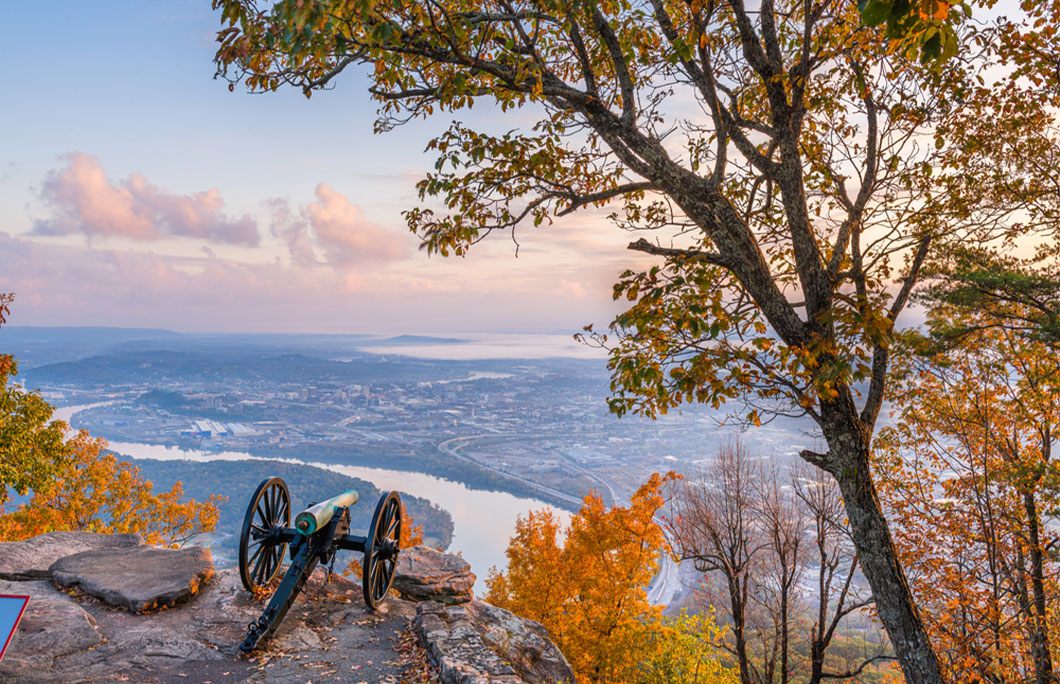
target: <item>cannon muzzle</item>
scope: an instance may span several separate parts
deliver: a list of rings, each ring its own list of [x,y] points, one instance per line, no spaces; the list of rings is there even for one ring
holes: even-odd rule
[[[337,509],[355,504],[360,497],[355,490],[351,489],[344,493],[333,497],[312,506],[298,514],[295,520],[295,529],[300,533],[307,536],[313,534],[318,530],[328,524]]]

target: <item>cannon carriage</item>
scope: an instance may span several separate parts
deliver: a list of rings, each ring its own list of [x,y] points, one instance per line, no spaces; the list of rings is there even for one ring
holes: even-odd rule
[[[357,503],[360,495],[351,490],[312,505],[295,516],[293,526],[290,494],[284,479],[273,477],[263,481],[256,490],[247,508],[239,544],[239,571],[244,588],[259,594],[280,574],[285,555],[289,552],[290,564],[261,617],[249,625],[246,637],[240,645],[242,651],[249,652],[274,633],[317,565],[332,565],[339,550],[362,552],[362,591],[365,604],[372,611],[385,600],[393,582],[398,555],[401,532],[401,502],[397,492],[388,492],[379,499],[365,537],[349,533],[351,507]]]

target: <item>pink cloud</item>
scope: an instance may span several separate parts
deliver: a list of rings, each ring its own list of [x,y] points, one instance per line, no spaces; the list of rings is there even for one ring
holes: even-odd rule
[[[177,256],[134,250],[58,244],[0,233],[0,292],[15,292],[17,297],[10,321],[13,325],[108,325],[196,330],[354,333],[480,330],[576,330],[588,322],[607,323],[614,307],[603,284],[590,291],[597,296],[578,298],[556,292],[556,280],[541,277],[539,268],[534,274],[510,273],[503,282],[494,277],[468,280],[470,264],[433,260],[430,269],[421,266],[404,275],[400,268],[378,273],[322,268],[287,267],[275,261],[245,263],[218,256]],[[495,267],[499,258],[486,254],[470,258],[483,266]],[[585,273],[563,272],[557,278],[582,281]]]
[[[348,271],[356,267],[385,264],[401,259],[409,254],[413,239],[409,236],[385,229],[370,221],[359,207],[351,203],[348,198],[324,183],[319,183],[315,189],[316,200],[302,207],[296,216],[285,200],[273,199],[266,202],[272,215],[272,232],[287,244],[294,264],[305,266],[323,262],[340,271]]]
[[[139,240],[158,240],[168,236],[189,237],[221,243],[255,246],[259,244],[260,238],[256,222],[248,216],[233,219],[223,213],[224,202],[218,189],[211,189],[188,195],[173,194],[150,183],[140,174],[133,174],[118,183],[111,182],[106,176],[98,158],[80,152],[66,156],[67,167],[49,172],[46,176],[39,195],[50,211],[51,217],[34,223],[34,233],[50,235],[82,233],[88,237],[124,237]]]
[[[274,198],[266,201],[266,205],[271,215],[271,227],[273,235],[281,239],[287,246],[294,264],[302,267],[315,265],[320,263],[313,247],[312,240],[307,221],[294,213],[285,199]]]

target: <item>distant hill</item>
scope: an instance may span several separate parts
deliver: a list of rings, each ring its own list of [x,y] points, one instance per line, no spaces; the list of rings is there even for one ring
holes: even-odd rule
[[[0,329],[0,352],[14,355],[20,362],[23,372],[31,367],[52,363],[79,359],[101,353],[124,344],[149,344],[156,347],[160,344],[168,344],[181,339],[181,335],[171,330],[146,328],[5,326]]]
[[[272,356],[242,356],[231,353],[198,353],[157,350],[153,351],[133,351],[93,356],[78,360],[44,365],[29,369],[22,374],[25,384],[30,387],[63,385],[85,387],[111,387],[147,384],[163,387],[170,383],[230,383],[255,382],[312,384],[327,382],[350,383],[379,382],[403,382],[460,378],[467,374],[459,364],[441,364],[428,360],[404,359],[399,363],[387,363],[375,357],[345,361],[336,361],[295,353]]]
[[[22,326],[12,325],[3,327],[0,333],[0,342],[23,342],[27,341],[42,342],[68,341],[74,339],[81,341],[99,340],[114,341],[136,339],[177,338],[181,334],[167,329],[147,328],[128,328],[101,326]]]

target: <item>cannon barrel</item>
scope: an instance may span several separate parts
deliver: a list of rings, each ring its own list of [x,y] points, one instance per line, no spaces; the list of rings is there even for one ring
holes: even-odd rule
[[[295,529],[300,533],[307,536],[313,534],[318,530],[328,524],[337,509],[350,506],[358,502],[359,496],[355,490],[351,489],[343,493],[311,506],[297,515],[295,521]]]

